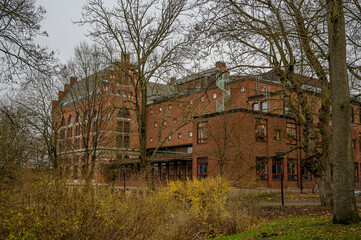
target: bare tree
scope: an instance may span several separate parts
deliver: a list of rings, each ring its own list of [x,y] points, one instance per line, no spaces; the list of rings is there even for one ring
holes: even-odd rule
[[[0,82],[9,82],[21,80],[21,76],[24,71],[35,71],[45,73],[51,72],[50,63],[54,62],[53,53],[49,53],[46,48],[40,47],[38,44],[34,43],[34,38],[40,36],[47,36],[46,32],[41,31],[40,23],[43,19],[45,14],[44,8],[35,6],[35,0],[4,0],[0,2],[0,58],[4,64],[1,65],[0,76]]]
[[[94,178],[96,170],[98,171],[97,180],[99,176],[100,159],[105,157],[113,152],[108,149],[114,138],[113,131],[113,123],[111,118],[115,109],[112,92],[109,88],[108,79],[109,75],[107,61],[104,57],[103,52],[95,45],[92,46],[82,43],[75,50],[75,58],[68,63],[68,74],[66,78],[71,80],[70,84],[65,84],[65,91],[59,102],[53,112],[53,116],[58,127],[58,149],[60,149],[60,156],[65,165],[69,166],[73,166],[74,177],[78,178],[78,172],[82,172],[82,177],[88,186]],[[80,80],[74,77],[69,76],[77,76]]]
[[[347,74],[346,53],[346,35],[345,31],[344,4],[342,0],[335,1],[327,0],[328,20],[328,30],[329,58],[330,76],[332,95],[332,102],[333,116],[332,120],[333,132],[333,146],[334,168],[334,219],[334,223],[348,224],[352,223],[359,222],[360,218],[357,211],[354,190],[354,165],[351,139],[350,110],[350,100],[349,83]]]
[[[175,67],[179,67],[184,59],[188,47],[192,37],[185,34],[187,31],[186,25],[187,21],[185,14],[187,14],[190,8],[189,2],[185,0],[179,1],[163,1],[149,0],[145,1],[137,0],[118,0],[113,8],[108,8],[102,0],[89,0],[83,8],[83,19],[78,23],[83,24],[89,24],[92,28],[90,33],[90,37],[103,46],[107,47],[112,46],[116,51],[124,53],[130,53],[134,57],[135,63],[125,65],[123,71],[130,79],[132,87],[135,89],[134,108],[138,125],[140,160],[142,168],[147,170],[148,179],[151,178],[150,171],[150,162],[147,156],[146,147],[146,133],[148,90],[149,83],[160,79],[162,75],[167,74]]]
[[[210,28],[210,36],[216,37],[215,41],[220,47],[220,52],[228,57],[233,63],[233,67],[242,71],[250,71],[262,73],[272,70],[280,81],[283,87],[283,98],[284,104],[291,112],[303,130],[303,148],[306,155],[303,161],[303,165],[308,167],[315,177],[320,190],[321,201],[323,205],[332,205],[332,192],[330,163],[330,131],[329,127],[330,115],[330,91],[327,76],[327,67],[326,62],[327,48],[324,42],[326,35],[322,28],[325,24],[324,11],[320,10],[318,4],[305,1],[298,2],[290,1],[216,1],[208,7],[206,11],[211,14],[207,19],[207,23],[204,28]],[[317,134],[318,130],[322,137],[322,147],[320,150],[317,143]],[[316,108],[313,103],[317,97],[321,98],[321,107]]]

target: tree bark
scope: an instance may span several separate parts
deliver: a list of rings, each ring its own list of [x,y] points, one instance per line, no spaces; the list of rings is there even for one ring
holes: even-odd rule
[[[332,115],[333,137],[334,186],[334,216],[333,223],[348,224],[360,221],[357,211],[354,190],[354,163],[352,153],[350,107],[349,86],[347,73],[346,58],[346,47],[345,24],[343,9],[343,0],[326,0],[328,15],[328,20],[329,60],[332,106],[333,111]]]

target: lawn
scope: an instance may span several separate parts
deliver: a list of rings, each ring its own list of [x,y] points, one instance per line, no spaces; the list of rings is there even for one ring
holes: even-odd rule
[[[234,239],[263,239],[261,238],[270,239],[361,239],[361,223],[349,225],[335,225],[331,223],[332,215],[330,214],[326,214],[323,216],[305,216],[281,218],[274,219],[269,222],[249,231],[238,234],[225,237],[219,239],[229,240]]]

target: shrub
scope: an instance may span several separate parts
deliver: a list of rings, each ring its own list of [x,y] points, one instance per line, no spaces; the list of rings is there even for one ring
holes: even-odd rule
[[[65,180],[57,177],[53,174],[28,172],[23,175],[22,184],[17,187],[0,192],[0,213],[1,217],[0,239],[7,239],[201,239],[236,233],[247,229],[254,224],[255,218],[249,214],[253,209],[244,206],[245,200],[233,194],[229,183],[219,178],[181,182],[170,182],[168,188],[144,194],[134,193],[127,193],[116,191],[109,186],[94,186],[86,188],[82,186],[67,186]]]

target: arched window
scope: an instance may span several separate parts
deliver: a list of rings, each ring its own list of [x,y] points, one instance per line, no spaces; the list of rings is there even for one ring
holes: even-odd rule
[[[76,123],[80,123],[81,121],[80,115],[79,112],[77,112],[76,117]]]
[[[68,119],[68,125],[70,125],[68,126],[73,125],[73,119],[71,114]]]
[[[64,127],[65,125],[65,119],[63,117],[61,121],[61,126]]]
[[[124,107],[120,109],[118,116],[120,118],[124,118],[129,119],[130,117],[130,115],[128,111],[128,110]]]

